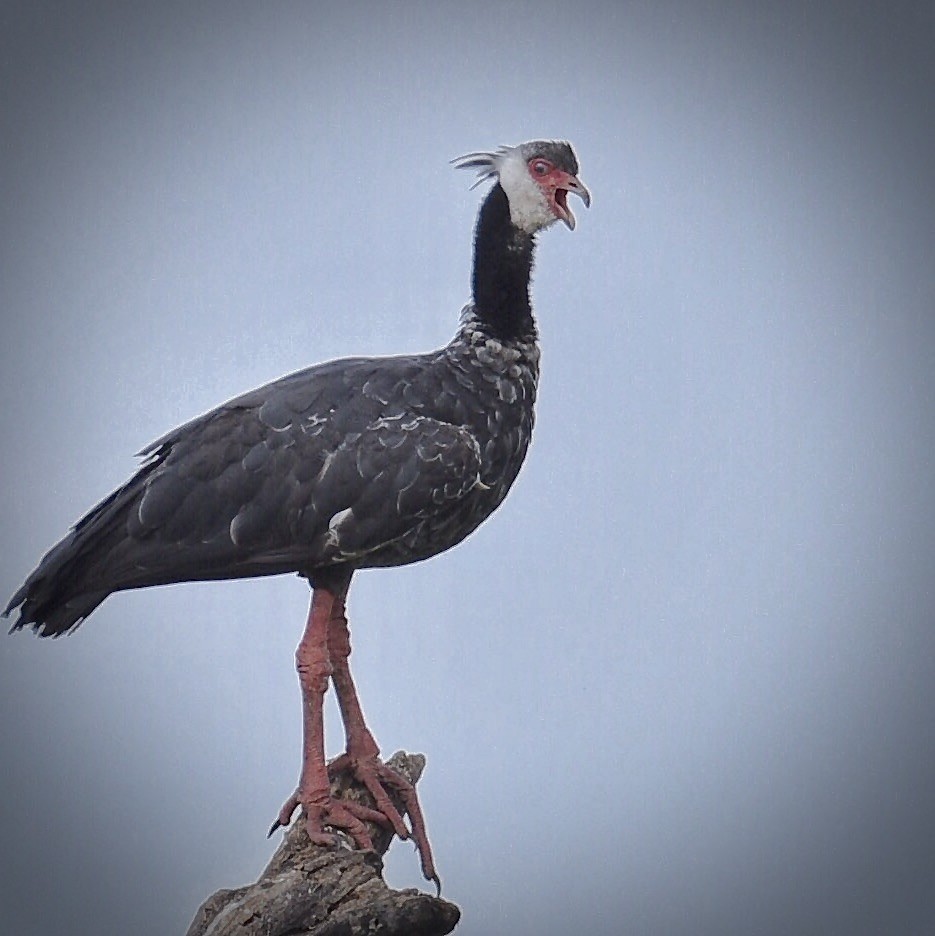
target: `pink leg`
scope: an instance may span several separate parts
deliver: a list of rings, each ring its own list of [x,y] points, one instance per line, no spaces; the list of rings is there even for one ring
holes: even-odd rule
[[[296,652],[296,661],[303,701],[303,758],[298,788],[283,806],[269,833],[282,826],[288,826],[297,807],[304,806],[309,837],[314,844],[329,845],[335,842],[334,836],[323,831],[326,825],[346,830],[360,848],[372,848],[372,842],[361,819],[386,824],[388,818],[381,813],[356,804],[332,799],[324,754],[323,701],[332,669],[328,647],[329,624],[335,603],[342,607],[346,583],[342,589],[315,588],[305,630]]]
[[[415,789],[408,781],[383,763],[379,758],[380,750],[365,722],[349,667],[348,660],[351,650],[343,596],[339,596],[332,604],[328,633],[328,650],[333,669],[332,676],[345,728],[347,745],[345,754],[330,764],[333,773],[347,768],[365,785],[373,797],[377,808],[391,823],[397,835],[403,839],[411,836],[399,813],[390,800],[386,789],[395,791],[404,804],[412,826],[411,835],[419,853],[424,876],[435,883],[440,891],[440,883],[436,872],[421,810]]]

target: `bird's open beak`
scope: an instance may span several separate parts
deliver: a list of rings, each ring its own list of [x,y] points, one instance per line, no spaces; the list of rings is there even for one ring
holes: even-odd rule
[[[590,207],[591,196],[586,186],[575,176],[569,173],[564,173],[554,191],[553,200],[553,209],[557,217],[565,223],[570,230],[575,230],[576,220],[567,202],[567,196],[570,191],[579,196],[586,207]]]

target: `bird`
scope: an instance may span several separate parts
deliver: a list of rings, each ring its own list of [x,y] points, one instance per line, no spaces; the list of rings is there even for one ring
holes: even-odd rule
[[[311,585],[310,607],[295,656],[303,713],[301,770],[297,788],[280,809],[270,831],[289,826],[300,806],[308,835],[314,844],[334,844],[333,829],[345,832],[359,849],[373,847],[364,821],[376,822],[415,842],[424,877],[441,888],[415,787],[380,760],[380,750],[365,721],[349,666],[350,644],[345,601],[355,571],[403,565],[430,558],[461,542],[497,509],[513,484],[525,458],[533,429],[540,357],[538,331],[530,299],[530,280],[537,234],[560,220],[572,231],[576,225],[568,194],[592,203],[570,143],[538,140],[460,156],[452,164],[477,173],[475,184],[492,183],[479,208],[474,230],[471,293],[452,341],[435,351],[408,355],[344,358],[308,367],[239,396],[163,435],[138,453],[141,463],[133,476],[85,514],[43,558],[10,600],[3,615],[19,611],[10,633],[28,626],[42,638],[70,633],[111,593],[165,584],[297,573]],[[332,683],[345,729],[346,751],[328,764],[324,750],[323,701]],[[374,808],[332,797],[329,776],[348,769],[372,794]],[[409,825],[389,798],[393,792],[404,805]]]

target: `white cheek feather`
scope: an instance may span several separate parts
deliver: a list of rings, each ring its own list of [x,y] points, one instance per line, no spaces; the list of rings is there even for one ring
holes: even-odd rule
[[[551,210],[546,197],[540,186],[530,177],[525,161],[510,152],[497,167],[500,184],[508,198],[512,224],[530,235],[554,223],[557,219]]]

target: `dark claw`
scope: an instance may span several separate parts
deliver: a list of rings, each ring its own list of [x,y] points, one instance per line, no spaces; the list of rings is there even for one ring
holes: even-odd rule
[[[441,892],[441,883],[440,879],[437,874],[433,874],[429,880],[432,880],[436,887],[436,898],[440,898]]]
[[[270,828],[267,834],[267,838],[270,838],[278,829],[282,827],[281,821],[277,818],[273,823]]]

